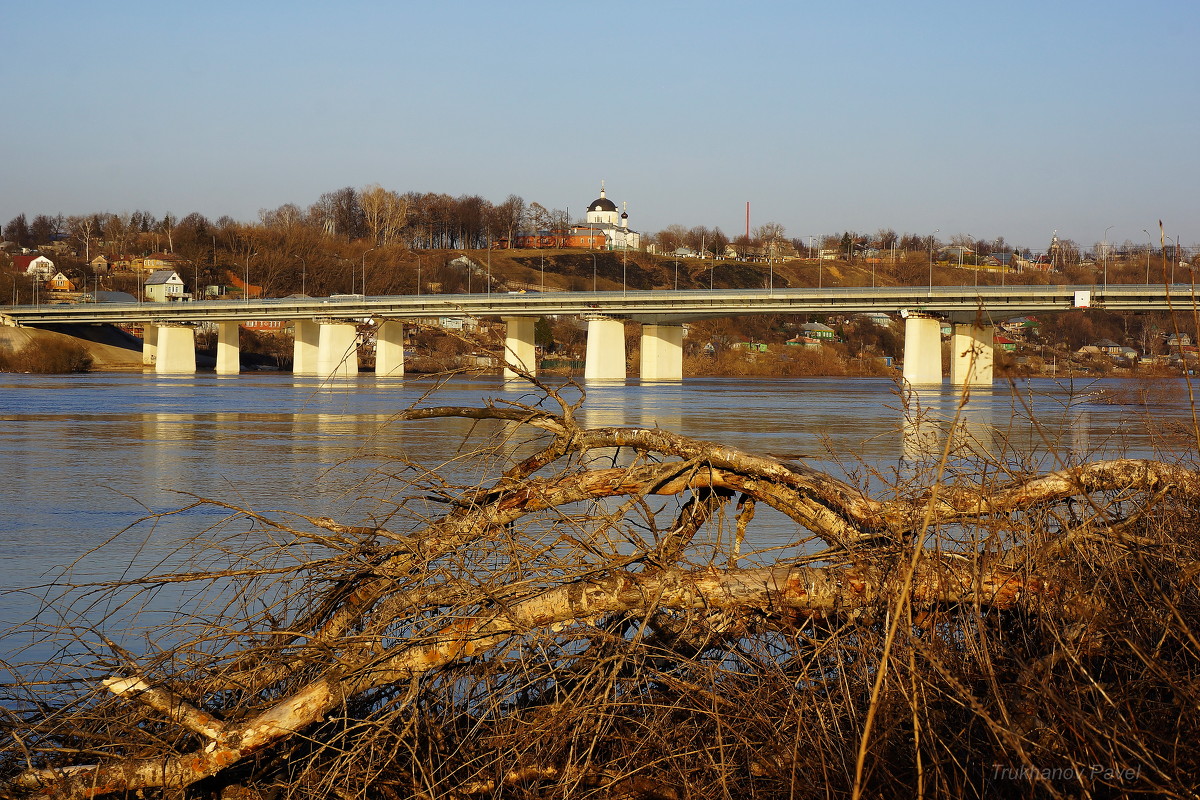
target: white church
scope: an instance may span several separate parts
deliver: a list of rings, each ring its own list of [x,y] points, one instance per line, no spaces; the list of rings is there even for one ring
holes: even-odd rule
[[[589,204],[586,214],[586,224],[580,227],[602,232],[605,238],[605,247],[610,250],[629,249],[640,249],[641,242],[639,233],[629,228],[629,216],[624,207],[619,214],[616,205],[606,197],[604,182],[602,180],[600,196]]]
[[[624,210],[619,213],[615,204],[606,197],[606,192],[602,181],[600,196],[588,206],[585,222],[568,224],[566,228],[544,229],[517,233],[513,246],[520,248],[576,248],[618,250],[630,249],[636,250],[641,248],[641,238],[639,233],[629,228],[629,214]]]

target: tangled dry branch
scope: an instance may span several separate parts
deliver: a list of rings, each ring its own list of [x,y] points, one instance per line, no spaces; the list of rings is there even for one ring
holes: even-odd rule
[[[399,413],[397,425],[456,417],[499,426],[501,442],[480,444],[479,457],[509,454],[508,465],[489,486],[460,484],[416,465],[385,526],[252,510],[207,500],[269,535],[232,567],[146,576],[112,591],[194,582],[238,599],[229,617],[168,631],[162,646],[134,656],[111,644],[108,655],[55,680],[31,680],[7,687],[2,797],[68,798],[183,791],[216,796],[551,796],[667,797],[913,795],[952,797],[1141,791],[1192,797],[1200,759],[1173,744],[1196,733],[1200,645],[1190,627],[1198,609],[1199,540],[1194,525],[1200,474],[1185,466],[1138,460],[1095,462],[987,486],[930,482],[922,492],[884,497],[808,466],[652,428],[581,428],[572,405],[547,388],[557,413],[533,406],[430,407]],[[761,504],[782,513],[796,531],[788,548],[764,555],[744,552]],[[1046,766],[1085,775],[1068,787],[1043,773]]]

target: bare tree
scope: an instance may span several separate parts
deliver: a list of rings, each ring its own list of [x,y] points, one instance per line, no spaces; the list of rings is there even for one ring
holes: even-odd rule
[[[287,203],[275,209],[260,209],[259,214],[260,223],[265,227],[286,230],[293,230],[305,221],[304,213],[295,203]]]
[[[92,241],[101,231],[101,227],[95,215],[69,217],[67,221],[68,229],[71,233],[71,237],[76,246],[76,250],[83,250],[85,262],[90,262],[91,258],[90,254]]]
[[[360,194],[365,226],[372,239],[377,245],[386,246],[397,241],[408,220],[409,208],[407,199],[376,184],[363,188]]]
[[[493,233],[505,236],[510,243],[514,241],[517,233],[523,226],[526,212],[524,200],[515,194],[510,194],[503,203],[493,207],[490,225]]]
[[[754,238],[760,242],[765,254],[768,258],[778,258],[781,254],[780,250],[786,239],[784,226],[777,222],[767,222],[755,229]]]
[[[668,254],[674,253],[676,249],[684,245],[689,232],[684,226],[677,224],[672,224],[655,234],[655,240],[660,252]]]

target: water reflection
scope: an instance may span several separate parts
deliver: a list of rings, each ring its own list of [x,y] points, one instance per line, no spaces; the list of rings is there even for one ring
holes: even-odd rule
[[[0,551],[11,566],[0,580],[0,617],[10,622],[27,618],[36,601],[10,590],[55,576],[69,564],[78,578],[95,579],[125,574],[133,563],[154,564],[186,538],[202,532],[220,516],[200,510],[159,520],[152,532],[135,532],[136,547],[79,557],[148,512],[176,509],[188,501],[180,492],[229,500],[258,509],[279,508],[355,521],[367,517],[437,469],[463,485],[489,480],[544,441],[546,436],[519,425],[458,419],[397,423],[392,415],[411,404],[476,406],[486,399],[537,405],[545,399],[527,387],[493,378],[456,378],[428,397],[436,381],[413,376],[382,381],[371,376],[333,381],[264,373],[239,376],[154,376],[110,374],[71,376],[0,375],[0,455],[6,466],[0,489]],[[1098,401],[1089,388],[1040,380],[973,390],[960,412],[960,395],[948,386],[905,396],[887,379],[846,380],[813,378],[780,380],[690,379],[682,384],[589,385],[579,421],[586,426],[657,426],[690,436],[797,460],[884,492],[884,475],[890,482],[939,457],[949,437],[954,458],[1051,467],[1067,461],[1127,454],[1151,457],[1186,440],[1191,413],[1182,392],[1151,408]],[[796,526],[763,512],[749,550],[792,541]],[[556,402],[542,406],[559,414]],[[570,400],[577,389],[562,389]]]
[[[1081,391],[1076,387],[1048,381],[1032,381],[1012,386],[999,385],[994,389],[973,389],[966,399],[950,387],[923,389],[907,399],[896,416],[901,434],[901,457],[907,462],[934,462],[946,451],[951,458],[1017,465],[1022,468],[1051,469],[1092,459],[1129,456],[1154,457],[1161,455],[1159,432],[1165,420],[1185,419],[1188,409],[1180,404],[1153,407],[1123,406],[1106,403],[1093,391]]]

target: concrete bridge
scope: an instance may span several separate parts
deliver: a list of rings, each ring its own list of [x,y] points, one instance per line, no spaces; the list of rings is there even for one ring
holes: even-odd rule
[[[624,318],[642,323],[642,380],[681,381],[683,323],[700,319],[755,314],[847,314],[877,312],[900,314],[905,321],[904,378],[914,384],[941,382],[941,322],[953,323],[951,379],[957,385],[992,383],[993,322],[1017,316],[1095,307],[1118,311],[1154,311],[1191,310],[1195,297],[1192,285],[1165,285],[829,288],[817,289],[645,291],[300,298],[165,303],[87,304],[0,307],[5,324],[141,323],[145,330],[143,359],[160,373],[195,372],[194,324],[205,321],[217,325],[217,373],[233,374],[239,371],[238,323],[250,320],[292,320],[295,333],[293,369],[296,374],[330,377],[356,374],[356,321],[369,318],[377,323],[377,375],[403,375],[403,322],[430,317],[501,316],[507,324],[506,361],[532,372],[535,368],[534,323],[542,315],[577,315],[588,320],[586,380],[625,380]]]

